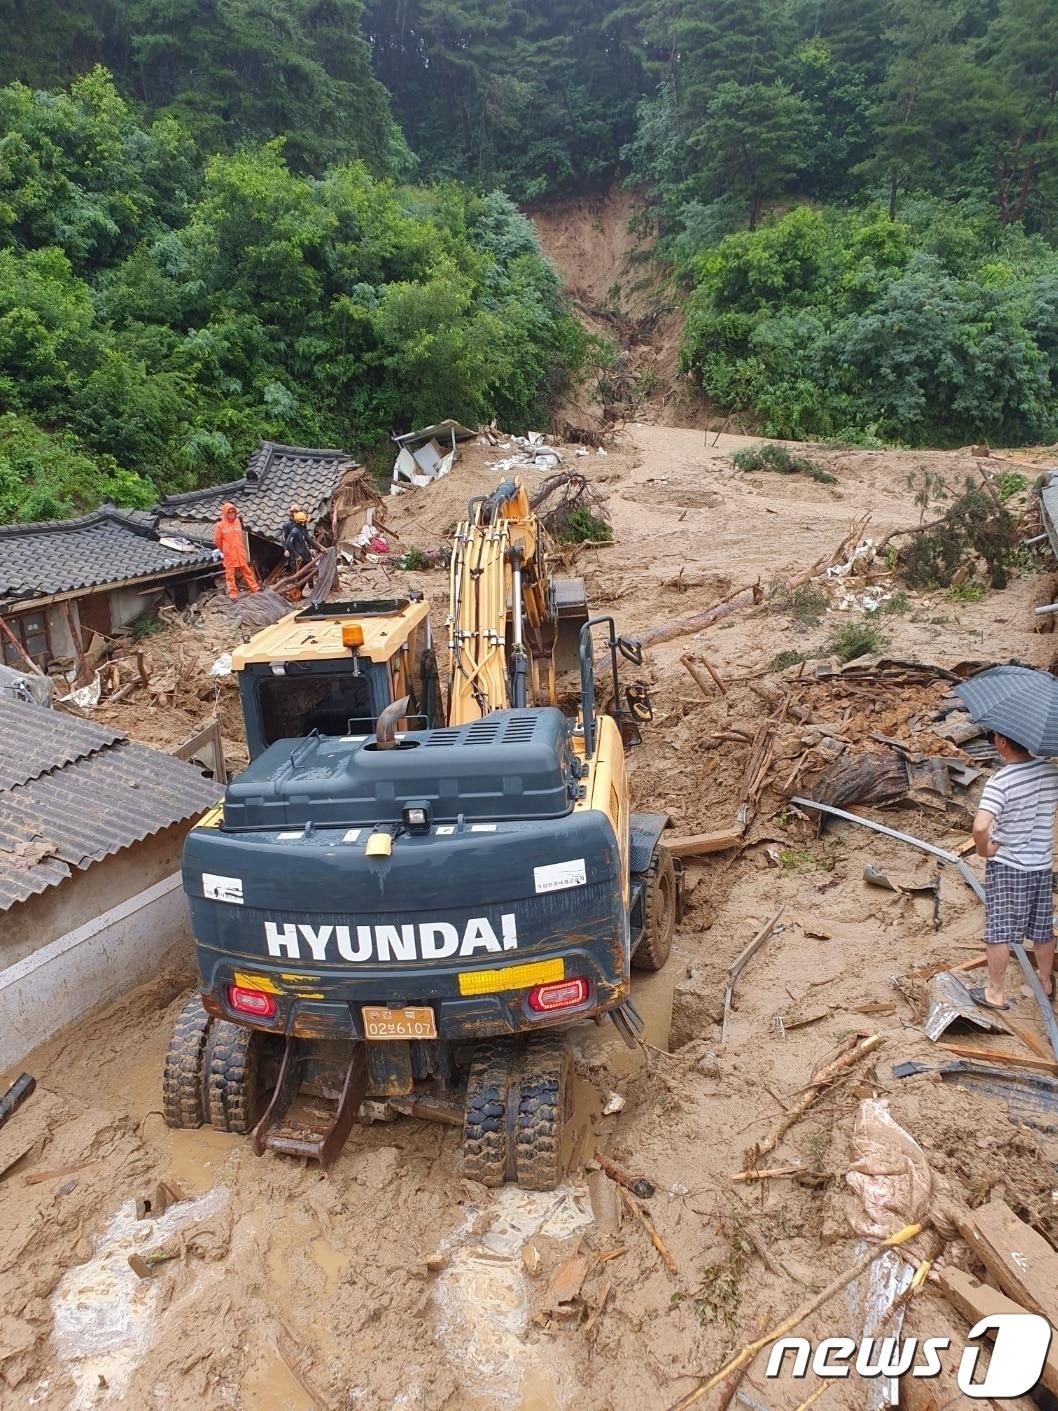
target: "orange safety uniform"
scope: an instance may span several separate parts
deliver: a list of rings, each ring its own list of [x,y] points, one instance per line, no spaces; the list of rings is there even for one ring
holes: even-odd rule
[[[221,518],[214,530],[214,542],[222,557],[228,594],[232,598],[239,597],[235,574],[240,573],[249,592],[258,592],[259,585],[247,556],[243,525],[233,504],[227,503],[222,506]]]

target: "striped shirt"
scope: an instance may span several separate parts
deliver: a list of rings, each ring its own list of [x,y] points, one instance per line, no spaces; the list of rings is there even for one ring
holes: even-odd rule
[[[1012,764],[1000,769],[984,787],[978,808],[994,815],[991,838],[1000,845],[994,860],[1022,872],[1053,868],[1053,841],[1055,813],[1058,808],[1058,766],[1046,760],[1032,759],[1025,762]]]

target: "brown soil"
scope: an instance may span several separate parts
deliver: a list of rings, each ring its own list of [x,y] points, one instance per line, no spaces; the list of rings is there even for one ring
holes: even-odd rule
[[[923,971],[975,955],[976,903],[955,873],[942,874],[940,930],[933,930],[930,899],[877,891],[861,880],[868,860],[903,879],[933,875],[926,858],[860,829],[814,833],[786,809],[782,785],[802,747],[789,717],[776,723],[776,759],[744,850],[688,863],[689,907],[667,970],[636,987],[651,1043],[630,1056],[609,1027],[578,1037],[577,1150],[565,1189],[550,1196],[487,1192],[462,1180],[457,1133],[411,1119],[357,1129],[328,1174],[283,1159],[254,1157],[246,1140],[209,1131],[169,1132],[158,1115],[160,1070],[171,1024],[192,981],[185,956],[153,984],[73,1028],[27,1061],[40,1087],[0,1134],[0,1402],[6,1408],[354,1408],[435,1411],[663,1411],[735,1351],[758,1315],[778,1321],[853,1258],[845,1200],[853,1117],[863,1095],[882,1094],[948,1189],[971,1206],[998,1192],[1054,1242],[1058,1237],[1053,1191],[1056,1142],[1012,1125],[1002,1105],[923,1078],[894,1080],[895,1061],[939,1061],[920,1031]],[[872,537],[918,520],[908,473],[934,468],[958,486],[974,464],[958,454],[813,451],[839,484],[733,471],[728,454],[739,441],[676,428],[633,427],[608,456],[574,459],[606,497],[617,544],[565,555],[587,579],[590,601],[632,633],[699,610],[745,584],[788,576],[834,550],[855,516],[870,509]],[[754,732],[771,709],[752,689],[782,649],[817,652],[836,626],[863,614],[827,610],[817,626],[797,624],[779,599],[769,598],[701,634],[672,640],[646,656],[657,716],[630,765],[636,805],[669,810],[677,832],[721,828],[733,820],[751,746],[730,740],[706,747],[720,729]],[[922,595],[884,623],[892,654],[946,665],[974,657],[1046,664],[1052,650],[1033,630],[1032,603],[1054,599],[1050,579],[1031,573],[975,604]],[[729,1179],[829,1053],[852,1032],[880,1033],[882,1047],[795,1124],[774,1152],[774,1164],[803,1166],[801,1176],[735,1186]],[[435,548],[468,499],[497,483],[489,464],[508,452],[473,445],[448,480],[393,501],[389,519],[405,547]],[[233,643],[184,625],[149,641],[153,676],[183,648],[196,663],[178,721],[164,703],[114,706],[106,718],[163,743],[208,710],[213,690],[200,668]],[[820,718],[858,733],[899,734],[929,703],[931,689],[885,690],[860,702],[786,674],[772,679]],[[658,1188],[647,1208],[679,1271],[669,1274],[639,1223],[622,1222],[613,1186],[578,1163],[595,1141]],[[367,567],[345,576],[343,588],[365,593],[423,586],[443,622],[444,573],[392,575]],[[726,966],[781,906],[780,927],[742,975],[724,1048],[719,1026]],[[907,1333],[961,1339],[966,1329],[929,1285],[909,1307]],[[961,820],[903,807],[870,813],[894,826],[954,844],[966,835]],[[168,1178],[205,1201],[170,1211],[158,1233],[128,1207]],[[775,1411],[798,1406],[818,1382],[766,1382],[759,1358],[744,1387]],[[128,1268],[127,1252],[151,1242],[176,1244],[179,1255],[142,1284]],[[705,697],[679,663],[684,653],[707,654],[729,691]],[[814,1339],[848,1332],[845,1302],[837,1298],[803,1328]],[[864,1405],[865,1387],[857,1381],[830,1390],[828,1405]],[[612,1090],[626,1100],[619,1116],[599,1117]],[[226,733],[234,733],[234,707],[222,686]],[[1019,1000],[1018,1017],[1038,1030],[1030,1001]],[[746,1234],[751,1228],[770,1255],[769,1270]],[[948,1378],[928,1394],[951,1406]]]
[[[560,272],[576,311],[589,328],[614,346],[617,360],[606,375],[607,398],[592,401],[593,389],[585,388],[586,405],[571,407],[564,418],[582,425],[584,417],[606,411],[611,418],[684,426],[706,425],[709,412],[693,385],[679,373],[679,353],[683,335],[683,321],[668,270],[648,256],[650,239],[640,237],[633,227],[643,203],[636,194],[617,186],[598,198],[548,204],[531,212],[544,251]]]

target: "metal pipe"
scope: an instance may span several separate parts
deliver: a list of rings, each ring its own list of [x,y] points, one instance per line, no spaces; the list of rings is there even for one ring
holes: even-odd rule
[[[1058,612],[1058,602],[1045,605],[1034,608],[1034,612],[1036,616],[1043,616]]]
[[[899,841],[906,843],[955,867],[980,900],[984,903],[985,895],[984,888],[965,862],[954,854],[922,840],[827,804],[801,797],[794,797],[789,801],[803,808],[812,809],[854,823]],[[1034,967],[1029,961],[1023,943],[1010,943],[1022,973],[1038,1004],[1045,1029],[1056,1059],[1058,1059],[1058,1023],[1049,997],[1044,994]]]
[[[1032,546],[1047,540],[1049,535],[1045,532],[1025,540],[1022,542],[1026,546]]]

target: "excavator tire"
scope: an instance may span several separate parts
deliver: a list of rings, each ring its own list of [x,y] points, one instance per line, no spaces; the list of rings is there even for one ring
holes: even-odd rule
[[[642,936],[632,956],[631,964],[634,968],[652,972],[659,971],[665,965],[670,953],[677,909],[677,882],[672,858],[667,849],[660,845],[655,849],[644,877],[643,915],[644,927]]]
[[[206,1075],[207,1110],[210,1123],[216,1130],[244,1135],[253,1131],[264,1111],[261,1068],[264,1037],[259,1031],[224,1020],[216,1020],[207,1050]]]
[[[465,1176],[488,1187],[501,1187],[507,1178],[508,1160],[508,1101],[512,1076],[513,1047],[510,1041],[499,1039],[480,1044],[475,1048],[468,1076],[464,1114],[463,1158]]]
[[[195,995],[186,1003],[176,1021],[166,1056],[163,1073],[163,1116],[168,1126],[175,1128],[199,1128],[206,1120],[204,1076],[204,1055],[213,1021],[203,1007],[199,996]]]
[[[564,1130],[568,1116],[568,1078],[571,1060],[570,1047],[564,1034],[541,1034],[530,1037],[523,1055],[518,1106],[515,1121],[515,1150],[517,1181],[520,1187],[530,1190],[545,1191],[555,1189],[562,1177],[562,1145]]]

